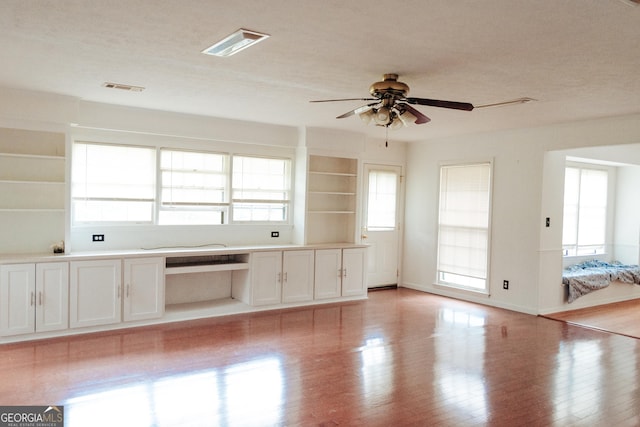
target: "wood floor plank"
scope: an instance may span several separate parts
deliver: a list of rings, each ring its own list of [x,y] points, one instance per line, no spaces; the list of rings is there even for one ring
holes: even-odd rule
[[[583,328],[544,318],[454,300],[401,288],[372,292],[366,301],[265,312],[0,346],[0,405],[64,405],[67,426],[283,426],[393,425],[494,426],[638,425],[640,421],[640,397],[637,386],[640,380],[640,340]]]
[[[610,332],[640,339],[640,299],[632,300],[561,312],[549,314],[543,317],[570,323],[581,326]]]

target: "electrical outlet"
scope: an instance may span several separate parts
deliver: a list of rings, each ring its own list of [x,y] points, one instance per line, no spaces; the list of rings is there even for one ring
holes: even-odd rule
[[[92,237],[92,241],[95,242],[104,242],[104,234],[93,234]]]
[[[503,289],[508,290],[509,288],[509,281],[507,280],[503,280]]]
[[[550,217],[546,217],[545,224],[546,227],[550,227]]]
[[[271,233],[271,237],[274,238],[280,237],[279,236],[279,232],[277,231],[272,231]]]

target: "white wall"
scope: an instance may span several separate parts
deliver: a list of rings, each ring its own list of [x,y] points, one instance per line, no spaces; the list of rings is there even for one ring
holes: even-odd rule
[[[640,139],[640,114],[606,119],[554,125],[544,127],[465,136],[409,144],[407,151],[406,219],[403,267],[404,271],[403,286],[534,314],[569,309],[563,299],[564,289],[561,285],[562,261],[561,255],[562,205],[558,206],[558,190],[563,184],[564,155],[555,155],[553,151],[567,149],[637,143]],[[486,297],[473,293],[454,291],[435,285],[436,269],[438,170],[440,162],[465,162],[494,159],[492,220],[489,282],[490,296]],[[509,290],[502,290],[503,279],[511,281]],[[550,217],[551,227],[544,227],[545,217]]]
[[[404,143],[396,142],[382,149],[380,142],[367,140],[363,134],[316,128],[299,128],[167,112],[96,103],[58,95],[3,88],[0,92],[0,127],[36,130],[51,130],[65,133],[67,141],[67,171],[66,210],[52,227],[58,230],[64,226],[64,232],[56,231],[56,236],[63,235],[69,252],[93,251],[165,246],[181,246],[220,243],[231,245],[297,243],[304,242],[304,210],[306,159],[307,154],[319,154],[361,158],[385,159],[404,164]],[[247,153],[291,157],[294,161],[294,193],[296,198],[291,214],[295,221],[286,225],[241,225],[174,227],[170,226],[92,226],[70,227],[69,185],[71,144],[75,138],[90,141],[170,146],[197,149],[212,149],[236,153]],[[47,252],[50,245],[33,245],[28,242],[43,240],[26,235],[10,239],[21,244],[2,246],[1,253],[20,252]],[[17,230],[29,230],[28,224],[2,224]],[[91,242],[91,234],[105,234],[105,242]],[[280,238],[272,238],[270,231],[280,231]]]

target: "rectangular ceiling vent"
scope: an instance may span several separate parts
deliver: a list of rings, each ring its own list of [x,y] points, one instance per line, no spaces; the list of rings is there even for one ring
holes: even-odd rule
[[[105,82],[102,86],[106,88],[123,90],[135,92],[141,92],[146,88],[139,86],[135,86],[131,85],[121,84],[109,82]]]
[[[208,48],[202,51],[203,54],[225,57],[231,56],[269,37],[269,35],[245,29],[240,29]]]

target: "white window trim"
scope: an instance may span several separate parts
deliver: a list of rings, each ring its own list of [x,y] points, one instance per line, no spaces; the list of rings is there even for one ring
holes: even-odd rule
[[[436,260],[436,276],[434,284],[443,288],[467,292],[489,296],[491,295],[491,270],[492,224],[493,196],[494,170],[494,159],[477,160],[454,162],[440,162],[438,166],[438,181],[437,185],[438,202],[436,222],[436,230],[437,234],[436,249],[437,253]],[[440,237],[439,233],[440,223],[440,204],[441,170],[443,167],[464,166],[480,165],[481,164],[488,164],[490,169],[489,179],[488,198],[487,239],[486,267],[485,288],[481,289],[473,287],[468,287],[453,283],[440,281],[439,258],[440,245],[439,242]]]
[[[617,167],[609,164],[581,161],[583,159],[572,159],[568,157],[565,163],[564,169],[570,167],[584,169],[602,170],[607,172],[607,203],[605,225],[604,253],[581,255],[564,255],[564,242],[561,242],[563,260],[564,259],[571,264],[583,260],[588,260],[596,258],[600,259],[607,258],[610,251],[611,243],[612,231],[614,220],[616,175]],[[564,263],[565,266],[569,264]]]

